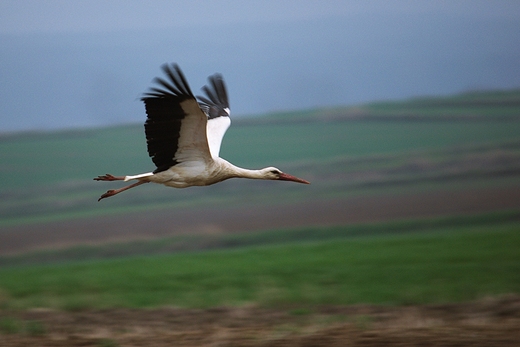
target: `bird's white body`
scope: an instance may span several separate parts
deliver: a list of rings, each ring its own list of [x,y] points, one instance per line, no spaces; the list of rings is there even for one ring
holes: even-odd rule
[[[98,177],[94,180],[105,181],[121,180],[126,181],[137,180],[137,183],[115,190],[110,190],[101,196],[100,200],[141,184],[151,182],[177,188],[209,185],[234,177],[275,180],[285,180],[308,184],[309,182],[284,173],[273,167],[256,170],[245,169],[238,167],[219,157],[221,142],[230,124],[230,112],[226,89],[222,77],[217,74],[210,77],[211,89],[206,86],[202,87],[208,98],[199,96],[199,102],[193,95],[182,73],[177,65],[164,65],[163,69],[168,77],[169,82],[156,77],[156,81],[163,89],[154,88],[142,99],[145,103],[148,118],[145,124],[145,129],[149,154],[157,167],[155,171],[136,175],[116,176],[108,174]]]
[[[277,169],[273,167],[269,167],[261,170],[251,170],[238,167],[221,158],[210,159],[210,162],[194,161],[187,161],[176,165],[164,171],[155,174],[152,172],[131,176],[125,176],[123,181],[138,180],[156,183],[176,188],[184,188],[192,186],[205,186],[217,183],[233,177],[256,179],[275,179],[274,175],[270,178],[269,173]]]

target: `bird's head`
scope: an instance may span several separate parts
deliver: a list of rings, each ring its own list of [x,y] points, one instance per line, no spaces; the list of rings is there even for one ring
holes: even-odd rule
[[[311,183],[307,181],[288,174],[283,172],[280,170],[274,167],[269,167],[262,169],[263,177],[264,179],[273,180],[291,181],[305,184],[309,184]]]

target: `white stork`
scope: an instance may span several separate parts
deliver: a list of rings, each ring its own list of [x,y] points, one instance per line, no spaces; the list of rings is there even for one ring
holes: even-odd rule
[[[222,77],[219,73],[209,77],[210,87],[206,86],[202,88],[207,97],[197,96],[198,100],[192,93],[180,68],[175,64],[164,64],[162,68],[169,80],[154,78],[159,88],[154,87],[142,97],[146,109],[147,119],[144,125],[149,155],[157,168],[152,172],[129,176],[115,176],[108,174],[96,177],[95,181],[123,181],[138,180],[134,183],[118,189],[109,190],[100,197],[98,201],[145,183],[151,182],[177,188],[209,185],[234,177],[257,179],[290,181],[308,184],[310,182],[285,173],[274,167],[269,167],[258,170],[251,170],[238,167],[219,157],[219,152],[222,139],[230,124],[230,112],[227,91]]]

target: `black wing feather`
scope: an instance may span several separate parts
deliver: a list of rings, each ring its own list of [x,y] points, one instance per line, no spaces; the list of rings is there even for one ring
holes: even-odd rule
[[[173,74],[172,70],[171,70],[166,63],[162,67],[163,70],[170,79],[174,84],[181,94],[186,94],[193,95],[190,89],[186,79],[184,75],[180,69],[176,64],[173,65],[175,69],[176,74]]]
[[[170,84],[166,81],[158,77],[157,77],[152,81],[164,87],[164,89],[154,88],[149,88],[152,90],[165,93],[173,94],[175,95],[182,94],[179,90]]]
[[[188,99],[195,99],[185,78],[179,67],[175,64],[164,64],[162,68],[168,78],[168,81],[158,78],[153,80],[165,89],[154,87],[150,88],[150,92],[144,94],[141,100],[144,102],[147,115],[147,119],[144,125],[147,142],[148,153],[157,168],[154,173],[164,171],[177,164],[175,157],[176,151],[177,153],[182,120],[187,116],[180,104]]]
[[[208,78],[209,83],[210,87],[206,85],[202,87],[202,91],[207,95],[205,96],[197,96],[200,106],[204,111],[210,119],[222,116],[229,116],[229,113],[225,111],[226,107],[229,111],[229,102],[226,87],[222,75],[218,74],[214,74]]]

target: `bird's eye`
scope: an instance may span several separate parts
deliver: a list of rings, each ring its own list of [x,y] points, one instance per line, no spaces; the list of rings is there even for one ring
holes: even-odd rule
[[[270,172],[273,174],[279,174],[281,173],[277,170],[271,170]]]

